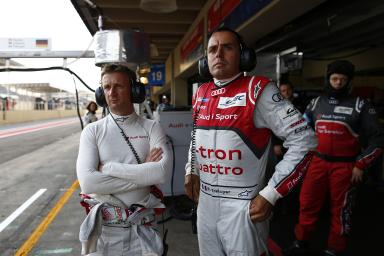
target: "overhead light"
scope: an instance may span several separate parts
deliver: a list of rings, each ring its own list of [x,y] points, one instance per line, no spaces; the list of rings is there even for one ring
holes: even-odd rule
[[[290,54],[297,51],[297,47],[295,46],[293,47],[292,47],[280,52],[281,57],[282,56],[285,55]]]
[[[139,68],[138,73],[141,74],[145,75],[149,73],[151,68],[152,67],[148,64],[144,65],[141,65]]]
[[[177,7],[176,0],[141,0],[140,4],[140,8],[145,11],[156,13],[168,13],[173,12],[177,10]]]
[[[148,78],[143,76],[141,77],[140,78],[140,82],[144,84],[148,84]]]

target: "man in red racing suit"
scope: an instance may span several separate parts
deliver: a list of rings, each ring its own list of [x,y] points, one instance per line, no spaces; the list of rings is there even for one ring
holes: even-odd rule
[[[239,42],[237,33],[227,30],[220,30],[213,33],[208,44],[208,65],[214,81],[201,85],[194,98],[194,120],[195,124],[189,157],[189,161],[186,166],[186,194],[196,200],[198,194],[197,224],[200,255],[209,256],[240,255],[263,255],[267,254],[268,220],[272,207],[277,199],[285,195],[299,182],[311,159],[310,149],[316,148],[316,141],[313,130],[309,128],[299,111],[281,96],[275,84],[265,77],[255,76],[244,76],[239,69],[240,47],[244,52],[244,46]],[[272,131],[281,138],[286,139],[284,146],[289,148],[282,161],[276,166],[276,170],[267,186],[264,178]]]
[[[324,255],[338,255],[346,249],[346,237],[350,230],[351,209],[355,187],[352,185],[361,181],[363,172],[381,155],[384,142],[384,132],[378,121],[375,110],[370,103],[358,97],[349,96],[350,85],[354,72],[354,65],[348,61],[336,61],[328,65],[326,79],[326,94],[312,100],[308,106],[304,116],[315,129],[318,140],[318,145],[313,159],[304,179],[300,197],[300,213],[299,222],[295,228],[295,234],[297,239],[286,255],[307,255],[308,241],[315,228],[316,222],[319,216],[319,212],[328,195],[330,200],[331,214],[331,225],[328,238],[328,249],[324,251]]]

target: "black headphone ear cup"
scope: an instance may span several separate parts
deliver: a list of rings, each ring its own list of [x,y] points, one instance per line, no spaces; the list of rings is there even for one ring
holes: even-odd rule
[[[107,107],[107,103],[105,97],[103,88],[99,86],[95,91],[95,95],[96,103],[101,107]]]
[[[248,72],[254,69],[256,65],[256,55],[253,49],[247,48],[248,47],[243,47],[243,48],[240,55],[240,70]]]
[[[145,85],[139,82],[132,80],[131,81],[131,99],[133,103],[140,103],[144,102],[146,93],[145,90]]]
[[[203,78],[210,78],[211,76],[210,71],[209,73],[208,61],[206,56],[200,58],[198,62],[198,67],[199,75]]]

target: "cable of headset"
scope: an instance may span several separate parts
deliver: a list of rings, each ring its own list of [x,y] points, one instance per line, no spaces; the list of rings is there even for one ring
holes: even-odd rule
[[[138,164],[140,164],[142,163],[137,152],[130,141],[128,137],[120,126],[117,122],[112,113],[110,113],[110,115],[119,129],[122,136],[130,148]],[[166,256],[168,251],[168,244],[166,243],[166,239],[168,231],[168,229],[165,229],[164,222],[164,221],[162,222],[163,228],[163,248],[164,246],[163,255],[161,256]],[[164,217],[162,213],[162,218]]]
[[[93,92],[95,92],[95,90],[94,90],[87,85],[77,74],[70,69],[65,67],[57,66],[51,66],[53,67],[41,68],[10,68],[8,67],[4,68],[0,68],[0,72],[7,72],[11,71],[24,72],[34,72],[39,71],[58,70],[64,70],[75,76],[86,88]]]
[[[191,169],[195,171],[196,155],[195,157],[196,145],[196,128],[198,112],[199,112],[200,108],[194,113],[193,120],[193,122],[191,138]],[[191,214],[192,233],[197,234],[197,206],[194,200],[195,199],[194,192],[194,183],[192,178],[191,177],[191,182],[192,182],[191,186],[193,206]]]
[[[115,123],[119,129],[122,136],[130,148],[135,157],[136,160],[138,164],[140,164],[142,163],[140,159],[136,150],[135,150],[128,137],[120,126],[117,122],[115,118],[113,116],[111,112],[110,114]]]
[[[20,72],[35,72],[39,71],[58,70],[64,70],[68,72],[74,76],[88,89],[93,92],[95,91],[87,85],[77,74],[68,68],[56,66],[52,66],[54,67],[40,68],[10,68],[8,67],[4,68],[0,68],[0,72],[13,72],[11,71]],[[75,86],[76,94],[76,98],[77,114],[80,121],[81,129],[85,128],[84,127],[82,119],[80,114],[79,105],[78,93],[76,85],[75,79],[73,79]]]
[[[194,111],[193,119],[193,123],[191,137],[191,170],[196,170],[196,133],[197,121],[200,110],[203,103],[203,99],[202,99],[200,104],[198,108]],[[193,234],[197,234],[197,206],[194,200],[191,201],[193,201],[193,206],[191,214],[192,230]],[[194,193],[194,183],[192,178],[191,177],[192,186],[191,184],[192,196],[193,199],[195,198]],[[204,99],[206,95],[209,88],[208,85],[203,95]],[[198,97],[194,100],[197,101]],[[196,98],[197,96],[197,92],[196,94]]]
[[[78,117],[80,121],[81,128],[83,131],[84,126],[83,121],[81,117],[79,105],[79,97],[77,88],[75,79],[72,76],[74,83],[75,87],[76,103],[76,108]]]

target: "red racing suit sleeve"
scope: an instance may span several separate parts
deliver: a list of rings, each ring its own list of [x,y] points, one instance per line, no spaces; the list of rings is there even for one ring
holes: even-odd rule
[[[373,164],[374,161],[379,158],[383,151],[384,141],[384,130],[383,126],[379,123],[376,111],[370,102],[364,100],[360,100],[359,104],[356,104],[358,110],[360,109],[360,132],[359,134],[360,142],[363,147],[361,154],[357,158],[355,165],[358,168],[362,170],[366,169]],[[359,108],[359,105],[363,107]]]

